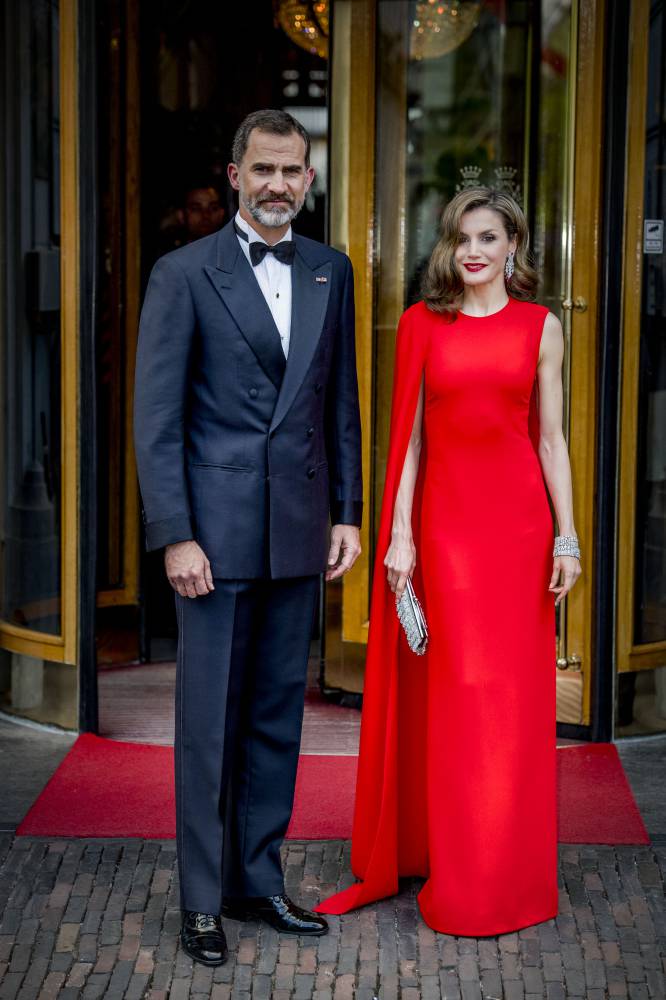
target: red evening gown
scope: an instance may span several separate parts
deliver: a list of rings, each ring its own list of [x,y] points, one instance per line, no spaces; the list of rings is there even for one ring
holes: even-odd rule
[[[397,892],[399,876],[425,876],[418,902],[425,921],[436,930],[455,935],[482,936],[510,932],[557,915],[554,596],[547,590],[552,569],[553,530],[547,495],[537,454],[536,371],[546,307],[511,299],[502,310],[486,317],[459,316],[452,322],[419,303],[404,312],[398,333],[389,454],[374,576],[352,848],[352,869],[361,881],[319,905],[320,912],[341,913]],[[408,648],[398,624],[383,562],[389,544],[395,499],[402,471],[422,377],[425,387],[423,444],[412,517],[418,562],[413,585],[422,599],[431,637],[426,656],[417,658]]]

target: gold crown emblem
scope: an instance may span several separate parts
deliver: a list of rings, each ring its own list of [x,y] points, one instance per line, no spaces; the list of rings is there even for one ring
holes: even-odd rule
[[[516,181],[517,169],[510,166],[499,166],[493,170],[495,181],[488,186],[481,178],[483,172],[481,167],[473,165],[464,165],[459,171],[462,179],[456,186],[456,193],[475,187],[493,187],[499,191],[509,195],[517,201],[521,201],[522,193],[520,184]]]
[[[460,168],[460,173],[462,177],[462,181],[456,185],[456,193],[466,189],[474,187],[481,186],[481,182],[479,179],[482,173],[482,168],[474,165],[467,165]]]
[[[516,200],[521,200],[521,187],[515,180],[517,172],[516,168],[508,166],[500,166],[493,171],[497,180],[496,185],[497,189],[509,195]]]

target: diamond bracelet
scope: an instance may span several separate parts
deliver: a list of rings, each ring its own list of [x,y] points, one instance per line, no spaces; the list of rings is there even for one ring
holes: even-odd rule
[[[556,536],[554,542],[553,556],[571,556],[580,560],[581,553],[577,536]]]

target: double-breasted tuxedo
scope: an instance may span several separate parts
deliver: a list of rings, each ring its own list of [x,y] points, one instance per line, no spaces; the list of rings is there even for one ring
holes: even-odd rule
[[[353,278],[349,258],[328,246],[297,236],[291,283],[292,301],[289,352],[285,360],[277,327],[232,225],[158,259],[149,281],[141,317],[135,385],[135,443],[148,550],[195,538],[210,560],[216,590],[195,600],[176,596],[179,636],[176,702],[176,787],[178,852],[183,909],[218,913],[222,896],[262,896],[284,891],[278,852],[291,812],[301,727],[306,668],[320,573],[327,567],[329,522],[360,525],[362,506],[360,427],[355,356]]]
[[[219,232],[158,259],[151,275],[141,319],[135,404],[135,437],[148,549],[195,537],[211,562],[214,577],[253,578],[265,575],[267,558],[272,578],[319,574],[327,565],[329,512],[333,523],[360,524],[362,500],[358,403],[355,360],[353,278],[349,258],[329,247],[297,235],[292,280],[292,311],[289,355],[286,361],[274,322],[231,223]]]

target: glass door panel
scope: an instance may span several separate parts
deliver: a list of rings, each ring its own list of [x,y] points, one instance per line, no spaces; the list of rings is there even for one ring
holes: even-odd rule
[[[0,161],[0,463],[0,648],[0,706],[7,711],[67,727],[77,725],[77,572],[78,527],[77,502],[77,337],[78,293],[76,151],[76,7],[73,0],[37,0],[28,4],[8,0],[0,9],[3,72],[0,84],[0,143],[5,154]]]
[[[61,634],[61,576],[60,293],[59,116],[57,83],[58,5],[46,3],[3,4],[3,36],[8,77],[32,82],[31,88],[4,93],[2,148],[10,155],[3,159],[2,336],[2,450],[3,458],[1,619],[7,623],[42,633]]]
[[[542,279],[539,300],[561,317],[569,343],[572,248],[573,129],[576,69],[575,20],[571,2],[488,1],[443,4],[384,2],[378,4],[376,296],[374,367],[374,435],[371,540],[376,538],[384,480],[388,440],[395,332],[401,311],[420,297],[420,279],[437,237],[439,216],[445,204],[459,189],[480,184],[509,192],[521,203],[528,217],[536,263]],[[563,638],[566,624],[562,613],[558,622],[558,722],[583,722],[583,680],[577,657],[567,658]],[[569,360],[567,349],[564,390],[568,402]],[[514,655],[512,637],[507,636],[507,656]]]
[[[666,257],[664,253],[664,229],[666,217],[666,19],[663,0],[654,0],[649,4],[634,4],[632,23],[628,147],[630,154],[627,190],[627,210],[621,470],[619,580],[627,583],[618,589],[618,678],[616,726],[617,735],[636,735],[666,731]]]

